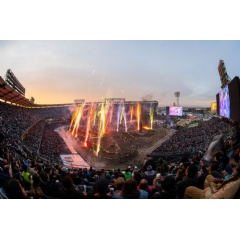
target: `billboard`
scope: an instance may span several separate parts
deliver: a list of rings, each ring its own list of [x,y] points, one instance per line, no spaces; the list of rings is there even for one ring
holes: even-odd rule
[[[25,94],[25,88],[23,86],[16,77],[11,70],[12,69],[8,69],[5,76],[5,82],[9,85],[19,93],[24,96]]]
[[[211,112],[216,112],[217,108],[217,103],[215,102],[211,102]]]
[[[226,86],[216,95],[217,113],[219,115],[230,119],[239,122],[240,120],[240,81],[239,77],[236,77]]]
[[[169,115],[172,116],[182,116],[182,107],[171,106],[169,110]]]

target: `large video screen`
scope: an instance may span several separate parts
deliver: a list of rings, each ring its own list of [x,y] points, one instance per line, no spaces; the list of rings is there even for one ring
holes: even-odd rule
[[[217,109],[217,114],[221,116],[223,116],[235,121],[240,122],[240,81],[239,77],[236,76],[229,84],[216,95]]]
[[[182,107],[171,106],[169,110],[169,115],[172,116],[182,116]]]
[[[219,115],[222,116],[227,117],[225,118],[230,118],[230,104],[229,91],[228,86],[227,86],[223,88],[222,91],[219,92]]]

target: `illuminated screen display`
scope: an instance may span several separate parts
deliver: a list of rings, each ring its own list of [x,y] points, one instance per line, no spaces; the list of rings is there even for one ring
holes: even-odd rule
[[[227,117],[225,118],[230,118],[230,105],[229,90],[227,85],[220,93],[219,91],[219,115],[222,116]]]
[[[217,109],[217,113],[218,115],[226,117],[234,121],[239,122],[240,122],[240,80],[238,76],[235,76],[226,87],[221,90],[216,96]]]
[[[215,102],[211,102],[211,111],[216,111],[217,109],[217,103]]]
[[[179,107],[174,106],[170,107],[169,111],[169,115],[172,116],[182,116],[182,107]]]

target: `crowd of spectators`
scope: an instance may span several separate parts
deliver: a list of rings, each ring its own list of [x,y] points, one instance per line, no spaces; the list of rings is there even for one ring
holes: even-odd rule
[[[152,199],[172,198],[174,199],[189,198],[227,198],[239,198],[240,174],[239,159],[240,148],[237,148],[233,153],[230,159],[224,149],[214,155],[213,161],[209,162],[204,161],[201,154],[198,154],[182,158],[178,163],[169,163],[163,160],[158,167],[150,156],[146,159],[144,165],[140,168],[133,166],[123,170],[119,169],[105,170],[107,169],[81,168],[69,169],[59,164],[48,162],[40,162],[36,159],[22,159],[21,161],[11,148],[5,146],[0,153],[0,184],[1,190],[0,194],[2,198],[13,198],[54,199],[63,198],[70,199],[74,198],[81,199]],[[205,191],[208,187],[214,188],[214,194]],[[1,138],[1,146],[6,143],[4,138]],[[222,189],[222,184],[229,186]],[[228,190],[225,194],[224,189]],[[230,187],[233,186],[232,192]],[[221,190],[218,194],[218,189]]]
[[[59,107],[43,108],[24,108],[2,102],[0,102],[0,132],[5,139],[8,143],[13,148],[19,153],[24,156],[33,157],[39,154],[40,145],[42,140],[46,123],[50,119],[71,119],[71,114],[70,110],[68,106]]]
[[[222,119],[217,118],[213,118],[208,121],[203,122],[201,126],[191,127],[193,128],[184,129],[180,131],[176,131],[171,137],[171,138],[164,142],[158,147],[154,150],[152,152],[150,155],[154,156],[155,155],[169,155],[183,153],[193,152],[197,152],[201,151],[204,152],[206,151],[214,136],[217,135],[222,134],[225,140],[232,137],[234,133],[234,126],[231,122],[227,121],[223,121]]]
[[[40,147],[41,142],[42,138],[42,137],[46,123],[46,121],[45,120],[41,120],[38,122],[28,130],[25,133],[23,139],[24,144],[30,149],[37,154]]]
[[[64,166],[55,159],[64,151],[64,143],[58,141],[59,137],[53,130],[58,127],[58,123],[49,124],[41,122],[48,116],[52,117],[50,109],[46,109],[47,113],[42,110],[37,113],[34,109],[24,109],[1,103],[0,108],[1,113],[0,130],[0,198],[47,199],[117,199],[153,199],[172,198],[176,199],[187,198],[239,198],[240,172],[239,158],[240,152],[239,139],[233,138],[235,133],[234,128],[240,127],[220,119],[214,118],[202,126],[186,130],[176,131],[175,138],[170,139],[169,147],[174,145],[174,149],[183,148],[182,141],[191,144],[191,139],[197,143],[203,134],[204,141],[219,133],[224,134],[222,149],[214,154],[214,159],[210,161],[205,161],[202,154],[187,155],[175,163],[161,161],[159,166],[151,157],[146,159],[143,166],[130,166],[126,169],[113,169],[75,168],[71,169]],[[45,161],[32,151],[30,145],[34,148],[38,147],[41,142],[40,150],[49,159]],[[30,135],[26,135],[26,144],[20,139],[27,129]],[[42,135],[41,141],[37,138]]]
[[[0,177],[1,197],[5,198],[62,199],[161,199],[166,198],[170,199],[195,198],[239,198],[240,176],[239,154],[240,150],[239,148],[235,151],[231,160],[222,150],[215,154],[213,162],[204,162],[199,155],[182,160],[177,163],[168,163],[163,161],[161,165],[156,167],[152,162],[151,158],[146,159],[144,166],[141,168],[134,166],[130,166],[123,171],[119,169],[107,170],[106,169],[82,168],[69,169],[61,165],[48,162],[40,163],[36,160],[19,160],[8,148],[4,148],[1,153],[0,170]],[[208,190],[215,187],[211,195]],[[229,186],[224,188],[221,186]],[[225,193],[224,189],[227,189]]]
[[[59,127],[64,123],[60,122],[58,123],[47,124],[44,130],[43,136],[40,149],[41,156],[53,162],[55,161],[58,162],[60,161],[60,154],[71,154],[71,152],[62,138],[59,134],[55,131],[54,130]]]

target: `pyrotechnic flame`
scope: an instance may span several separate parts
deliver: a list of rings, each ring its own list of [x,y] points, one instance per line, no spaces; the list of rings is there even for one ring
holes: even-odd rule
[[[140,124],[141,118],[140,120],[141,114],[141,105],[138,101],[136,108],[136,112],[137,114],[136,113],[137,117],[137,130],[140,130]]]
[[[150,108],[150,124],[152,130],[153,128],[153,124],[154,114],[154,110],[152,106]]]
[[[100,116],[99,117],[99,123],[98,134],[98,138],[96,150],[96,154],[98,155],[100,148],[101,140],[105,133],[106,129],[109,119],[106,117],[110,115],[109,114],[110,100],[107,100],[109,99],[111,98],[107,97],[109,96],[109,90],[107,96],[106,101],[101,103],[101,108],[99,112]]]
[[[93,118],[93,115],[94,111],[93,113],[94,107],[94,105],[93,102],[91,106],[88,110],[88,115],[87,119],[86,132],[84,144],[85,147],[87,147],[87,142],[89,135],[91,124],[91,122]]]
[[[130,123],[132,123],[133,113],[133,109],[134,111],[133,106],[134,105],[130,105]]]
[[[78,109],[77,109],[73,112],[71,121],[70,126],[70,130],[72,126],[75,121],[77,114]]]
[[[111,104],[111,105],[109,113],[110,117],[109,115],[109,122],[112,123],[112,119],[113,115],[114,105],[112,101]]]
[[[74,135],[77,136],[77,131],[79,127],[80,122],[82,115],[85,104],[85,102],[79,107],[78,108],[78,109],[76,113],[76,117],[74,121],[74,126],[72,131],[72,135],[76,134]]]

